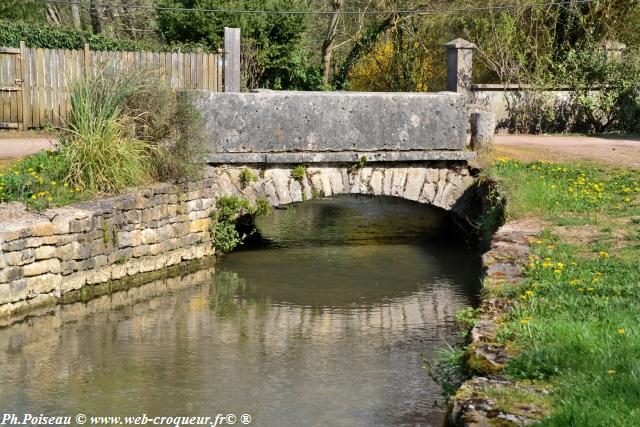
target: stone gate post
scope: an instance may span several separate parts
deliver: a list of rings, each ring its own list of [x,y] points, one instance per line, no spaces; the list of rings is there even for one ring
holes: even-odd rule
[[[447,91],[455,92],[467,95],[470,89],[472,78],[472,72],[473,50],[476,49],[476,45],[461,38],[458,38],[445,44],[444,46],[447,52],[447,82],[446,87]]]

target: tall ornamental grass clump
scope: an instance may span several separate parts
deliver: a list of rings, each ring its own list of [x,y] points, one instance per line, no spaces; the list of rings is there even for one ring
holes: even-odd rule
[[[177,95],[163,82],[142,71],[124,72],[113,67],[103,67],[94,75],[78,81],[71,90],[71,114],[64,126],[56,131],[60,144],[57,151],[37,154],[0,169],[0,202],[22,201],[35,210],[42,210],[52,206],[60,206],[91,197],[99,193],[117,193],[126,188],[146,183],[150,181],[179,182],[198,178],[202,173],[204,148],[204,128],[201,114],[190,104],[186,95]]]
[[[71,94],[72,111],[70,120],[60,132],[61,154],[68,167],[68,180],[70,184],[84,187],[95,192],[117,192],[126,187],[140,184],[148,180],[151,176],[148,164],[152,146],[135,138],[130,128],[135,118],[125,113],[126,99],[140,89],[142,84],[138,76],[126,74],[113,74],[99,73],[97,75],[80,81],[74,87]]]
[[[71,185],[84,187],[93,192],[112,193],[153,180],[166,181],[181,181],[197,178],[202,170],[202,159],[204,143],[203,122],[200,113],[190,105],[186,96],[175,94],[164,82],[150,76],[144,72],[127,72],[106,68],[96,74],[77,83],[73,89],[71,97],[72,112],[70,120],[60,132],[61,154],[69,167],[68,180]]]

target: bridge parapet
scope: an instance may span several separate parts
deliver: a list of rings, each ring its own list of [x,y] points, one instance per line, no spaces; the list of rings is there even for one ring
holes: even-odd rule
[[[232,164],[236,163],[321,163],[358,161],[364,157],[370,162],[440,161],[444,160],[463,161],[475,158],[475,153],[466,150],[467,115],[464,106],[464,95],[449,92],[424,94],[418,93],[299,92],[261,91],[254,93],[227,93],[198,91],[191,94],[193,104],[204,114],[208,153],[206,160],[210,163]]]

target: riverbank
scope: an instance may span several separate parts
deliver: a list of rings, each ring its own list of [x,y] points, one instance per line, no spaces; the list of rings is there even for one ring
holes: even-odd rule
[[[639,370],[636,359],[640,343],[640,333],[637,329],[637,315],[640,304],[637,288],[640,278],[640,176],[636,170],[593,165],[587,166],[538,162],[527,163],[499,157],[485,172],[486,176],[498,181],[500,195],[506,198],[506,223],[495,236],[490,251],[484,256],[488,272],[484,286],[483,305],[472,332],[472,342],[467,351],[467,369],[476,376],[465,383],[452,400],[451,422],[460,425],[519,425],[536,422],[546,425],[637,425],[640,421],[640,393]]]

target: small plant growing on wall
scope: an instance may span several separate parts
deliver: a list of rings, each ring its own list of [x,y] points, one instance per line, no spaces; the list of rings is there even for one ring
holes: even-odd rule
[[[234,196],[226,196],[216,200],[217,211],[212,212],[210,216],[212,220],[211,230],[213,243],[215,250],[224,253],[229,252],[241,245],[249,234],[241,233],[237,230],[236,225],[239,219],[245,216],[258,216],[265,215],[271,212],[271,206],[267,200],[263,198],[259,198],[256,202],[256,207],[252,207],[246,199]]]
[[[306,166],[302,165],[298,165],[291,171],[290,176],[301,184],[303,183],[307,176],[307,170]]]
[[[253,182],[257,182],[258,178],[250,169],[246,168],[245,168],[240,172],[239,179],[240,183],[243,189],[245,188]]]
[[[255,215],[258,216],[262,216],[270,214],[272,211],[272,207],[268,200],[264,198],[258,198],[256,201]]]
[[[366,156],[362,156],[359,160],[359,161],[350,165],[347,169],[348,173],[351,175],[351,174],[355,174],[358,170],[363,168],[366,164],[367,160]]]

